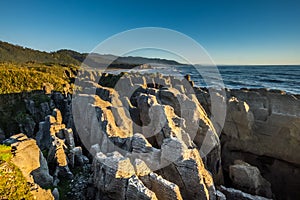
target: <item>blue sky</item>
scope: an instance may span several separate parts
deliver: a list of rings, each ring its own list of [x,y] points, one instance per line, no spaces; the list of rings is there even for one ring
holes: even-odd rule
[[[90,52],[102,41],[115,34],[130,29],[142,27],[162,27],[172,29],[188,35],[203,46],[217,64],[300,64],[300,1],[255,0],[187,1],[144,1],[140,0],[116,1],[52,1],[9,0],[0,2],[0,40],[40,50],[53,51],[64,48],[71,49],[81,52]]]

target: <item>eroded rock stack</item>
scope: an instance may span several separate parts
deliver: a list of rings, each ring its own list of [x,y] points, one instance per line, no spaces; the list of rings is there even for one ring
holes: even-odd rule
[[[104,74],[98,85],[94,84],[83,82],[81,94],[77,94],[73,99],[74,123],[82,122],[80,126],[76,127],[83,143],[94,154],[93,181],[96,190],[95,194],[96,198],[119,199],[169,199],[216,199],[216,192],[213,179],[222,182],[222,176],[219,138],[215,131],[214,127],[194,94],[190,93],[192,87],[186,79],[182,80],[159,75],[149,76],[143,76],[136,74],[125,74],[121,77]],[[206,136],[210,144],[204,145],[212,145],[212,154],[202,151],[201,146]],[[206,159],[204,165],[200,154]],[[91,94],[93,89],[96,95]],[[107,79],[112,81],[108,83]],[[210,169],[209,173],[206,168]]]
[[[75,145],[74,136],[73,132],[71,128],[66,128],[66,125],[62,123],[63,119],[60,110],[55,108],[52,114],[45,117],[45,121],[40,122],[39,126],[39,130],[36,137],[37,143],[41,150],[47,151],[47,160],[49,165],[53,168],[54,172],[54,181],[53,185],[57,186],[61,178],[66,178],[71,180],[73,177],[73,175],[69,168],[69,167],[80,166],[89,163],[89,159],[82,153],[82,148]]]
[[[296,187],[300,185],[299,180],[294,177],[300,177],[299,163],[299,155],[293,152],[299,150],[299,97],[276,92],[263,90],[239,90],[227,91],[227,98],[216,90],[207,91],[199,88],[194,88],[189,76],[182,79],[155,74],[143,75],[136,73],[114,75],[110,74],[102,74],[99,81],[92,72],[83,72],[78,80],[79,90],[72,95],[46,90],[49,101],[38,104],[32,99],[26,99],[27,114],[31,120],[23,128],[26,135],[16,135],[5,141],[15,147],[16,163],[28,177],[29,181],[39,187],[55,187],[52,192],[53,196],[47,191],[42,190],[51,199],[60,197],[59,181],[69,180],[71,189],[68,195],[75,199],[214,199],[218,200],[231,199],[244,199],[248,200],[274,198],[283,199],[287,197],[292,199],[298,195]],[[227,105],[227,115],[224,127],[213,122],[217,117],[211,111],[211,94]],[[28,164],[28,169],[22,165],[21,158],[26,157],[30,150],[35,158]],[[0,128],[0,141],[6,136]],[[282,185],[272,176],[281,177]],[[217,133],[222,129],[221,142]],[[222,109],[220,105],[214,105],[216,110]],[[78,169],[82,169],[80,173],[73,173]],[[35,137],[36,141],[27,137]],[[282,187],[284,192],[279,192]]]

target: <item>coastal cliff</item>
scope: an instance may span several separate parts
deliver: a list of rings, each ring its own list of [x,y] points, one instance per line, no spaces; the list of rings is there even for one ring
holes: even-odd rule
[[[299,95],[287,94],[283,91],[262,89],[241,89],[239,90],[227,90],[226,94],[227,98],[227,115],[220,139],[222,144],[222,161],[225,174],[230,175],[230,165],[236,160],[241,159],[259,168],[265,178],[271,183],[273,191],[278,199],[296,199],[300,194],[297,189],[300,185],[300,158],[298,153],[300,146],[300,100]],[[209,101],[210,97],[207,91],[198,88],[196,92],[199,100],[205,109],[209,111],[210,107]]]
[[[297,190],[300,184],[299,151],[300,119],[299,112],[300,105],[299,97],[278,91],[256,90],[227,90],[224,96],[220,96],[228,109],[224,125],[221,130],[212,120],[211,103],[211,94],[207,89],[193,87],[193,82],[187,77],[182,79],[154,74],[146,76],[138,74],[122,74],[118,75],[102,74],[97,81],[89,71],[80,74],[77,84],[81,89],[71,95],[44,89],[47,94],[37,93],[46,97],[41,99],[29,94],[18,97],[18,101],[10,101],[11,104],[22,102],[25,113],[15,122],[23,133],[24,141],[17,140],[11,127],[1,127],[0,138],[4,144],[18,147],[25,142],[33,142],[39,153],[40,171],[35,165],[25,172],[34,171],[31,181],[43,188],[52,187],[52,198],[93,199],[264,199],[295,199],[299,194]],[[7,102],[1,98],[11,98],[13,97],[0,97],[0,102]],[[21,156],[18,150],[13,157]],[[15,163],[17,167],[22,168],[21,163]]]

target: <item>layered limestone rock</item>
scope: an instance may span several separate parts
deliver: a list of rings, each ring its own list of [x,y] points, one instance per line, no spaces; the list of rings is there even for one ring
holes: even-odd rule
[[[32,118],[40,126],[36,138],[38,146],[46,153],[50,171],[54,178],[54,187],[62,179],[74,179],[73,184],[75,190],[82,190],[77,178],[73,176],[70,169],[77,166],[87,168],[89,160],[85,155],[93,159],[92,176],[84,183],[87,190],[73,196],[85,194],[87,199],[231,199],[263,199],[272,197],[272,190],[278,199],[296,199],[299,195],[297,188],[300,184],[299,155],[294,153],[299,150],[299,97],[278,92],[262,90],[227,90],[227,97],[212,89],[216,93],[209,94],[208,90],[193,87],[193,83],[188,75],[183,79],[155,74],[147,75],[124,73],[116,75],[102,73],[99,81],[96,73],[83,71],[79,82],[80,90],[71,95],[53,91],[49,93],[50,101],[36,107],[35,101],[26,101],[27,112],[42,119]],[[227,116],[222,135],[222,163],[221,159],[221,144],[217,133],[223,127],[212,122],[219,116],[213,116],[211,98],[211,94],[222,102],[227,102]],[[31,172],[24,168],[26,173],[32,174],[35,182],[46,184],[49,178],[45,172],[47,163],[43,157],[39,157],[42,170]],[[19,149],[31,148],[34,140],[18,135],[18,139],[10,138],[10,144],[19,143]],[[225,182],[236,188],[214,187],[223,183],[222,166],[228,178]],[[34,129],[30,126],[24,126],[29,132]],[[238,159],[244,160],[248,163],[233,161]],[[58,195],[58,191],[54,190],[55,199]],[[220,104],[213,109],[222,109]],[[25,156],[29,153],[24,149]],[[37,157],[43,155],[34,153]]]
[[[236,139],[232,139],[232,132],[224,131],[226,141],[224,147],[224,159],[232,163],[232,159],[226,159],[225,157],[237,159],[243,159],[251,164],[258,166],[264,175],[272,185],[272,189],[278,199],[284,199],[289,198],[293,199],[300,195],[295,186],[300,184],[299,180],[300,176],[300,167],[299,169],[300,159],[299,154],[294,153],[300,151],[300,142],[299,138],[300,128],[300,100],[295,96],[276,91],[256,90],[249,91],[245,90],[237,91],[235,90],[230,92],[231,95],[236,97],[240,102],[244,102],[248,105],[249,109],[248,113],[252,113],[253,119],[249,118],[244,122],[249,124],[249,127],[244,127],[244,131],[239,131],[240,136]],[[252,154],[251,156],[243,155],[237,156],[236,151],[238,150]],[[236,127],[241,128],[238,118],[234,117]],[[249,159],[252,157],[256,157],[256,159]],[[226,166],[231,165],[225,162]],[[249,134],[245,135],[247,131]],[[245,113],[241,115],[245,116]]]
[[[179,187],[175,184],[167,180],[160,176],[155,173],[152,172],[147,175],[148,176],[143,176],[140,178],[142,181],[146,186],[148,188],[155,193],[158,198],[158,199],[173,200],[181,200],[183,199],[181,195]]]
[[[205,168],[199,153],[196,149],[188,149],[183,142],[175,138],[168,138],[170,139],[165,139],[162,148],[162,152],[161,156],[162,162],[171,161],[171,164],[164,168],[160,169],[158,173],[160,174],[168,180],[178,185],[180,189],[182,195],[184,199],[215,199],[215,190],[212,178],[209,172]]]
[[[34,100],[34,98],[24,99],[26,110],[29,115],[26,115],[25,119],[26,120],[21,123],[20,122],[21,127],[26,135],[30,137],[33,137],[36,124],[40,124],[38,123],[43,120],[46,116],[51,114],[50,98],[47,96],[43,96],[44,95],[42,94],[34,94],[37,96],[42,96],[42,97],[39,98],[45,98],[42,100]],[[38,102],[41,101],[43,102]]]
[[[48,153],[47,160],[48,163],[53,172],[54,182],[54,186],[57,186],[61,179],[67,179],[71,180],[74,176],[69,167],[82,166],[89,163],[89,159],[84,155],[80,146],[76,146],[74,138],[73,130],[69,128],[66,128],[66,126],[63,122],[63,118],[61,113],[59,109],[54,108],[52,114],[45,117],[45,121],[40,122],[39,130],[36,137],[37,143],[41,149]]]
[[[131,164],[129,158],[126,158],[116,152],[111,153],[106,156],[102,153],[97,153],[94,159],[93,166],[93,181],[97,190],[95,199],[143,199],[156,200],[157,198],[154,192],[145,187],[144,185],[135,175],[134,167]]]
[[[171,105],[174,109],[175,113],[184,120],[186,126],[182,126],[183,130],[187,132],[199,149],[201,154],[205,159],[205,163],[208,169],[211,171],[216,182],[222,182],[221,158],[220,157],[221,151],[221,147],[220,143],[219,138],[214,128],[205,111],[200,104],[194,94],[190,94],[187,96],[181,93],[177,90],[173,88],[168,88],[167,90],[163,90],[159,91],[159,99],[163,104]]]
[[[150,190],[146,187],[144,185],[136,176],[132,176],[128,181],[128,186],[125,199],[129,199],[138,200],[142,199],[143,200],[157,200],[156,194]]]
[[[119,102],[113,104],[107,101],[102,100],[99,96],[94,95],[80,94],[73,99],[73,115],[75,124],[80,124],[81,126],[76,127],[77,131],[83,144],[84,144],[87,149],[89,149],[96,144],[100,144],[102,152],[112,152],[116,147],[126,145],[124,144],[125,138],[132,136],[132,126],[129,125],[133,123],[132,122],[129,117],[130,116],[129,112],[122,107],[118,106]],[[117,97],[112,99],[118,100]]]
[[[159,169],[161,166],[160,158],[161,154],[161,150],[153,147],[152,146],[144,136],[144,135],[137,133],[131,138],[131,153],[130,155],[133,159],[142,160],[146,165],[148,167],[153,171]]]
[[[264,89],[258,89],[248,90],[227,90],[227,97],[228,101],[226,122],[222,132],[228,139],[225,144],[232,149],[238,150],[242,150],[246,152],[250,152],[257,155],[263,155],[272,157],[299,165],[300,163],[300,156],[292,152],[299,151],[300,145],[299,147],[300,115],[300,100],[296,96],[287,94],[277,91],[268,91]],[[211,109],[209,101],[210,95],[204,91],[200,90],[197,90],[197,97],[207,110]],[[288,145],[291,148],[284,148]]]
[[[38,147],[34,139],[29,139],[26,135],[22,134],[18,134],[13,136],[6,142],[10,144],[13,150],[12,151],[13,156],[11,162],[17,166],[21,171],[23,175],[27,181],[31,186],[31,192],[36,199],[42,199],[49,200],[54,199],[50,190],[45,190],[40,187],[47,187],[52,186],[53,178],[49,173],[47,162],[42,153]]]
[[[37,133],[36,137],[37,143],[42,150],[49,149],[53,140],[54,137],[63,135],[63,132],[65,128],[65,125],[60,122],[62,121],[57,121],[55,117],[51,115],[49,115],[45,117],[45,121],[40,122],[39,125],[39,130]]]
[[[132,143],[133,152],[132,154],[135,158],[139,157],[135,160],[144,160],[140,164],[136,164],[136,173],[141,176],[141,179],[149,189],[151,189],[157,194],[158,198],[169,196],[169,198],[176,199],[191,199],[189,198],[198,199],[214,199],[215,193],[212,177],[205,168],[198,152],[196,149],[188,149],[184,142],[176,138],[171,137],[163,140],[161,150],[153,148],[141,134],[135,134]],[[156,172],[162,176],[160,179],[156,174],[151,173],[146,176],[145,172],[149,173],[150,169],[146,166],[155,167],[159,166],[161,168]],[[162,185],[159,187],[154,187],[153,184],[157,184]],[[143,168],[144,173],[141,172]]]
[[[212,173],[215,181],[222,182],[222,177],[220,147],[219,139],[213,126],[206,113],[193,93],[193,89],[189,81],[185,79],[181,80],[173,77],[168,77],[160,75],[151,75],[125,74],[115,83],[114,88],[120,95],[121,100],[124,106],[129,110],[131,118],[134,122],[133,127],[135,133],[141,133],[146,136],[150,143],[157,147],[161,145],[163,139],[172,135],[181,139],[190,147],[198,147],[204,160],[205,164]]]
[[[102,74],[99,84],[81,81],[82,87],[81,93],[75,95],[72,103],[74,124],[82,142],[91,152],[94,157],[92,182],[97,191],[95,198],[114,199],[138,199],[213,199],[217,198],[212,176],[217,180],[222,181],[220,150],[220,142],[213,125],[192,91],[191,82],[186,79],[181,80],[160,75],[143,76],[138,74],[130,74],[116,75]],[[201,156],[203,156],[205,162],[203,164]],[[211,172],[207,171],[206,166]]]
[[[243,89],[239,90],[227,90],[227,115],[221,138],[223,143],[222,152],[222,159],[225,172],[229,173],[229,166],[233,164],[236,159],[244,160],[250,164],[258,167],[264,177],[271,183],[273,192],[277,198],[282,199],[288,198],[293,199],[300,195],[294,185],[300,185],[300,167],[299,169],[300,159],[299,154],[294,153],[300,151],[300,142],[299,138],[300,128],[300,103],[299,96],[287,94],[281,91],[275,91],[263,89]],[[209,94],[205,91],[201,90],[197,90],[197,97],[206,109],[210,110]]]
[[[13,136],[10,139],[14,141],[11,145],[13,150],[14,158],[13,156],[12,162],[18,166],[21,170],[24,175],[30,180],[32,175],[32,177],[36,183],[43,187],[51,186],[53,181],[53,177],[49,175],[49,171],[48,167],[47,162],[42,153],[38,147],[35,140],[27,138],[27,136],[23,134],[18,134]]]
[[[250,165],[247,163],[240,160],[236,160],[233,166],[232,164],[229,168],[229,174],[230,178],[232,181],[234,186],[237,188],[247,192],[253,194],[270,198],[272,198],[271,184],[261,176],[260,172],[258,168]]]
[[[192,165],[188,166],[188,164],[176,173],[179,179],[184,179],[183,190],[178,185],[151,171],[144,162],[140,160],[135,162],[135,166],[132,165],[129,158],[127,158],[116,152],[107,154],[107,156],[100,152],[96,154],[93,164],[93,180],[94,186],[97,190],[95,198],[97,199],[101,198],[108,199],[184,199],[215,199],[215,192],[209,193],[206,186],[213,187],[212,179],[208,173],[201,174],[200,167],[202,167],[201,170],[205,170],[203,164],[198,168]],[[193,175],[188,175],[191,171],[195,171]],[[203,176],[207,176],[205,182]],[[197,175],[197,178],[192,176]],[[201,181],[199,178],[201,176]]]

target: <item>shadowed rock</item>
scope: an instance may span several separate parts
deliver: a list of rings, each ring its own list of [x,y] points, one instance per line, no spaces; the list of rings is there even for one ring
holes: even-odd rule
[[[237,160],[233,166],[232,164],[229,168],[229,173],[231,180],[232,180],[235,187],[245,192],[270,198],[272,198],[271,184],[261,176],[259,169],[256,167],[252,166],[245,162],[238,160]]]

